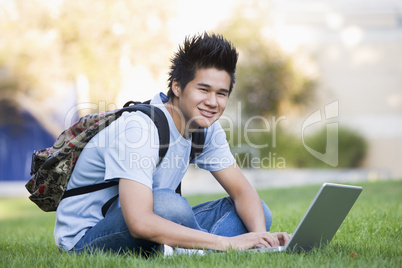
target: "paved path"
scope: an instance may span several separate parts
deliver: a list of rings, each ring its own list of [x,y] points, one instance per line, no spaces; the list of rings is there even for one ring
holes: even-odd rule
[[[313,184],[321,184],[327,182],[357,184],[362,181],[386,180],[391,178],[390,174],[386,171],[381,170],[359,169],[335,169],[331,170],[309,169],[285,169],[283,170],[243,170],[246,176],[252,184],[258,189],[268,188],[289,187]],[[209,172],[196,168],[190,167],[183,180],[182,192],[187,195],[192,194],[219,193],[224,191]],[[0,197],[28,197],[29,194],[24,187],[25,182],[0,182]]]
[[[309,169],[287,169],[285,170],[243,170],[243,172],[254,187],[258,189],[285,187],[290,187],[315,184],[321,184],[325,182],[343,183],[354,184],[364,181],[386,180],[391,178],[389,173],[385,171],[362,169],[337,169],[331,170]],[[204,193],[223,192],[223,188],[218,184],[211,174],[203,170],[192,168],[185,176],[182,183],[182,192],[190,194]]]

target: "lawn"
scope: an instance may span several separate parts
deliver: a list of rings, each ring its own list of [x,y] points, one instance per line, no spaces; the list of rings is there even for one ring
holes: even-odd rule
[[[328,246],[305,253],[300,254],[274,253],[267,254],[257,253],[230,252],[225,254],[219,253],[209,253],[205,256],[187,256],[183,255],[167,258],[159,256],[148,259],[140,258],[131,255],[119,256],[103,253],[78,256],[59,253],[54,243],[53,232],[55,214],[43,212],[27,199],[16,198],[12,199],[0,199],[0,267],[158,267],[162,266],[177,267],[263,267],[267,266],[280,267],[402,267],[402,181],[384,181],[386,182],[360,183],[364,190],[332,241]],[[274,223],[271,231],[283,231],[292,232],[308,207],[321,185],[301,187],[264,190],[259,191],[261,198],[269,205],[274,216]],[[222,195],[199,195],[187,197],[191,205],[208,200],[219,198]]]

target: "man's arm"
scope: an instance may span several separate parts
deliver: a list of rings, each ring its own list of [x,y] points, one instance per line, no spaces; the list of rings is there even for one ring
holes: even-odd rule
[[[212,174],[227,192],[235,203],[236,211],[242,220],[249,232],[267,232],[265,224],[265,219],[263,210],[261,200],[253,186],[248,181],[239,167],[234,163],[233,165],[220,171],[212,172]],[[286,233],[274,233],[273,235],[279,239],[281,245],[286,244],[289,239],[289,235]]]
[[[244,235],[233,237],[223,237],[188,228],[165,219],[157,215],[153,211],[153,201],[152,190],[143,184],[127,179],[119,179],[119,196],[123,215],[131,235],[135,238],[147,240],[172,246],[177,246],[185,248],[195,248],[221,250],[224,251],[230,248],[239,249],[245,249],[254,247],[258,245],[270,246],[274,246],[279,244],[276,238],[265,232],[261,233],[248,233]]]
[[[246,178],[240,168],[239,168],[236,163],[231,166],[220,171],[212,172],[212,174],[222,186],[230,196],[234,202],[236,207],[236,210],[249,232],[266,232],[265,221],[261,201],[256,191]]]

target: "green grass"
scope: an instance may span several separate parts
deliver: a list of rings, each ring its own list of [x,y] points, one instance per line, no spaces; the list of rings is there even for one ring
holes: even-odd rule
[[[159,256],[148,259],[140,258],[131,255],[119,256],[102,253],[78,256],[59,253],[54,243],[53,232],[55,213],[44,213],[26,198],[0,199],[0,267],[133,267],[158,267],[162,266],[175,267],[264,267],[268,266],[277,267],[402,267],[402,232],[401,228],[402,220],[402,181],[387,181],[372,183],[361,183],[364,189],[361,195],[330,244],[323,248],[300,254],[277,253],[269,254],[262,254],[235,252],[230,252],[226,254],[210,253],[205,256],[186,256],[182,255],[169,258]],[[292,188],[264,190],[259,191],[261,198],[267,203],[274,215],[274,222],[271,231],[283,231],[292,232],[308,207],[320,185]],[[186,197],[192,204],[218,198],[222,195],[199,195]]]

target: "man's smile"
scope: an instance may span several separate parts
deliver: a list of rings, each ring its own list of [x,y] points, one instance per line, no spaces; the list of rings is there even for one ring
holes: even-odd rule
[[[216,113],[217,112],[214,112],[206,110],[199,108],[198,108],[203,116],[210,118],[214,116]]]

